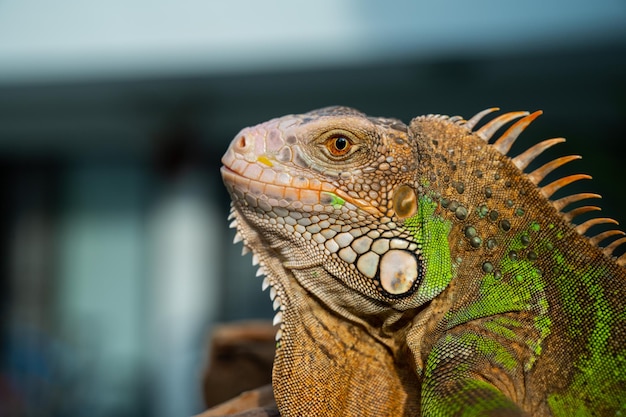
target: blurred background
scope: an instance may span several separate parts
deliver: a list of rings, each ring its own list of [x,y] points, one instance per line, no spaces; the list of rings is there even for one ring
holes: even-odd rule
[[[207,361],[206,340],[216,323],[271,316],[271,304],[240,245],[232,245],[233,231],[226,228],[229,201],[219,176],[220,157],[239,129],[281,115],[336,104],[354,106],[372,115],[398,117],[408,122],[413,116],[426,113],[460,114],[468,117],[486,107],[499,106],[504,110],[543,109],[545,113],[524,135],[520,149],[547,137],[566,136],[569,141],[554,154],[581,153],[586,159],[573,163],[572,171],[592,173],[594,181],[568,188],[602,193],[604,214],[625,222],[624,157],[626,102],[626,3],[622,0],[583,1],[413,0],[319,0],[315,2],[232,0],[228,2],[151,0],[93,2],[80,0],[0,0],[0,416],[183,416],[203,411],[200,379]]]

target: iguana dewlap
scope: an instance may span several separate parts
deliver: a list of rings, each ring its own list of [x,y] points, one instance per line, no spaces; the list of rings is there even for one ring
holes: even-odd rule
[[[589,238],[582,234],[600,223],[616,223],[606,218],[593,218],[576,225],[571,219],[598,208],[578,203],[599,195],[584,193],[549,201],[558,189],[587,175],[572,175],[544,185],[544,176],[577,156],[558,158],[529,173],[522,173],[536,156],[564,139],[549,139],[512,158],[506,155],[518,135],[541,113],[509,112],[476,127],[491,108],[466,121],[459,117],[432,115],[416,117],[408,126],[397,120],[370,117],[347,107],[331,107],[299,115],[286,116],[240,131],[223,158],[222,176],[233,200],[231,217],[237,229],[236,239],[250,249],[276,308],[277,347],[272,386],[282,416],[416,416],[473,415],[510,416],[626,415],[626,257],[612,258],[614,249],[626,240],[621,231],[609,229]]]

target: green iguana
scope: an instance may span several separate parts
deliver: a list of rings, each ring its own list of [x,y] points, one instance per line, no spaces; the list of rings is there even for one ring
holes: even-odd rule
[[[250,249],[277,311],[277,348],[273,372],[273,391],[281,416],[519,416],[626,415],[626,254],[615,259],[612,252],[626,240],[620,230],[603,231],[590,238],[583,235],[594,225],[617,222],[597,217],[577,225],[570,222],[577,216],[599,208],[574,203],[599,196],[585,192],[550,201],[557,189],[589,176],[573,175],[540,186],[546,174],[579,156],[560,157],[527,174],[523,170],[544,150],[565,140],[548,139],[512,158],[506,155],[517,137],[540,113],[515,112],[503,114],[485,123],[480,120],[497,109],[488,109],[469,119],[436,115],[415,117],[408,126],[395,119],[370,117],[347,107],[330,107],[300,115],[289,115],[240,131],[223,158],[222,177],[232,197],[231,227],[237,227],[236,239]],[[487,143],[501,130],[505,130],[492,144]]]

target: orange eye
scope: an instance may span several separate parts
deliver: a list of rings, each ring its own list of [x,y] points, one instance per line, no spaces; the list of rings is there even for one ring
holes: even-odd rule
[[[325,142],[325,145],[328,151],[334,156],[344,156],[349,153],[352,147],[352,143],[346,136],[340,135],[329,137]]]

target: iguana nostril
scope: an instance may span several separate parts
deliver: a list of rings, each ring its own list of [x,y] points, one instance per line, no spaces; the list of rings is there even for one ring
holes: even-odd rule
[[[245,135],[241,135],[236,141],[235,144],[235,148],[234,146],[235,151],[245,151],[247,147],[248,143],[247,139]]]

